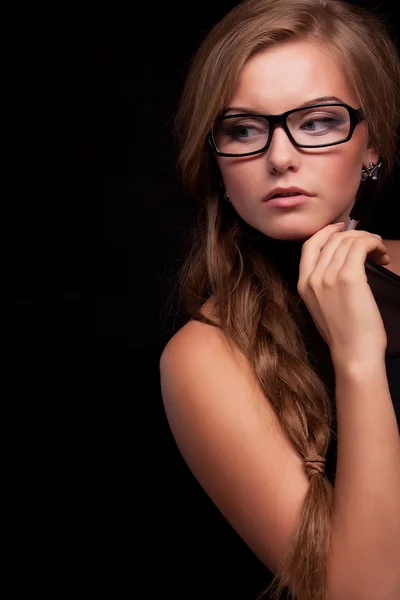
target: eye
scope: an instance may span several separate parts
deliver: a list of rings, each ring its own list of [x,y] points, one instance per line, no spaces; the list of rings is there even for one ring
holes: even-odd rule
[[[339,123],[337,119],[333,117],[320,117],[318,118],[309,118],[302,123],[302,129],[312,131],[319,131],[329,129],[338,125]]]
[[[221,131],[222,135],[231,137],[233,139],[239,141],[245,141],[263,136],[264,137],[268,132],[268,123],[258,119],[249,119],[241,120],[227,119],[223,124],[223,130]]]

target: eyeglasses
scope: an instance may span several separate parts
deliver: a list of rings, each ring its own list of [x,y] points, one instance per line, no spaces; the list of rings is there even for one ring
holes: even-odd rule
[[[218,155],[230,157],[252,155],[266,151],[270,145],[274,131],[277,125],[282,125],[286,133],[293,144],[302,148],[320,148],[344,143],[350,140],[357,124],[366,119],[362,109],[356,109],[344,103],[331,103],[312,105],[291,110],[279,115],[269,115],[244,113],[238,114],[230,114],[217,119],[208,135],[208,141]]]

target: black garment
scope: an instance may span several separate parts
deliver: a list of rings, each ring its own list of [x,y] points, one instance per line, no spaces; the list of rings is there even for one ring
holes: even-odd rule
[[[387,335],[387,346],[385,360],[389,387],[400,431],[400,276],[377,264],[367,258],[366,265],[367,278],[382,317]],[[337,431],[335,393],[335,375],[328,346],[322,339],[313,323],[308,319],[307,323],[306,344],[310,354],[310,360],[326,385],[332,401],[334,412],[333,432],[327,455],[326,473],[329,480],[334,484],[336,471],[337,447]]]
[[[377,264],[368,257],[365,265],[368,281],[381,314],[387,335],[386,366],[389,387],[400,431],[400,276]],[[329,347],[324,341],[318,331],[313,320],[304,303],[299,303],[304,322],[299,324],[309,356],[310,362],[324,383],[331,399],[333,410],[332,435],[331,440],[327,453],[326,473],[329,480],[334,484],[336,472],[337,442],[337,432],[335,390],[335,375]],[[299,241],[278,240],[258,234],[243,222],[242,226],[243,230],[250,229],[248,234],[252,239],[252,243],[258,244],[258,250],[274,262],[286,283],[289,290],[297,297],[297,285],[299,274],[299,266],[303,243]]]

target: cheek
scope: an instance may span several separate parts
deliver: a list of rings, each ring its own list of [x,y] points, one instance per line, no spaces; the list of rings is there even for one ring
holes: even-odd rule
[[[355,153],[337,161],[332,162],[325,171],[323,186],[328,197],[330,196],[335,203],[339,203],[345,205],[354,201],[357,190],[361,181],[361,176],[362,164],[359,155]]]
[[[316,195],[324,199],[330,205],[336,208],[346,208],[354,199],[361,180],[362,158],[361,144],[359,141],[346,148],[337,147],[328,155],[303,156],[296,173],[291,173],[290,180],[306,187]],[[235,205],[240,206],[252,199],[257,200],[263,196],[275,182],[275,178],[270,175],[265,157],[261,155],[247,160],[239,159],[219,159],[218,162],[225,186],[229,192]]]
[[[228,163],[223,164],[221,160],[219,164],[225,186],[229,191],[231,195],[235,197],[240,202],[243,197],[250,197],[253,195],[259,195],[262,191],[266,189],[267,181],[267,171],[265,165],[265,161],[261,161],[259,156],[257,159],[248,160],[245,162],[239,162],[234,159]]]

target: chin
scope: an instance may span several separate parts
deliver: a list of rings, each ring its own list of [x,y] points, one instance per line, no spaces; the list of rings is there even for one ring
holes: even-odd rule
[[[270,222],[266,228],[265,224],[262,228],[256,227],[267,236],[274,239],[284,241],[305,241],[311,237],[317,232],[331,223],[339,222],[340,220],[344,221],[346,219],[337,219],[333,217],[330,219],[324,220],[316,223],[316,219],[304,218],[298,218],[291,221],[282,219],[278,219],[274,222]]]
[[[262,231],[267,237],[278,240],[285,241],[305,241],[317,232],[319,230],[313,228],[307,227],[297,228],[293,227],[289,228],[277,227],[276,229],[264,230]]]

